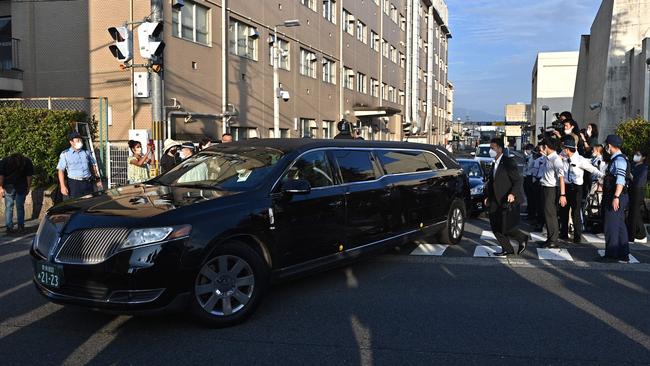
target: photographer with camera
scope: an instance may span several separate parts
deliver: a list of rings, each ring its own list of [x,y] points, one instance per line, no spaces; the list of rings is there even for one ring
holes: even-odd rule
[[[127,175],[128,183],[131,184],[139,183],[149,179],[149,171],[148,164],[153,160],[153,144],[147,144],[148,148],[145,154],[142,153],[142,146],[140,142],[135,140],[129,140],[128,142],[129,148],[132,154],[132,157],[129,161],[127,169]]]

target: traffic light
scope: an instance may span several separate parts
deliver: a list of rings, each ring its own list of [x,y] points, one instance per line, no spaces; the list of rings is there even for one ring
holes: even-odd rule
[[[133,59],[132,48],[132,34],[128,27],[121,26],[119,27],[112,27],[107,29],[109,33],[115,42],[115,44],[109,46],[109,49],[115,58],[119,61],[125,63]]]
[[[141,56],[146,59],[153,59],[162,55],[165,45],[159,38],[163,29],[163,22],[143,22],[138,28],[138,43]]]

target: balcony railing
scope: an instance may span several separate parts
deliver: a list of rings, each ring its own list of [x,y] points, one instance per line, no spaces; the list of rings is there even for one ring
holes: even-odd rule
[[[0,76],[18,79],[22,79],[23,75],[20,62],[20,40],[15,38],[7,38],[5,39],[0,39]]]

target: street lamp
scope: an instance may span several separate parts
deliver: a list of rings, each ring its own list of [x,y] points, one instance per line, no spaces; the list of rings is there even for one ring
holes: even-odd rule
[[[273,52],[273,89],[274,101],[273,105],[274,109],[274,114],[273,118],[274,126],[274,138],[280,138],[280,123],[279,98],[281,97],[279,81],[279,55],[278,48],[277,27],[295,27],[300,26],[300,22],[297,18],[290,20],[286,20],[281,24],[274,25]]]
[[[544,112],[544,132],[546,131],[547,117],[547,113],[550,108],[546,105],[544,105],[543,104],[542,109]]]

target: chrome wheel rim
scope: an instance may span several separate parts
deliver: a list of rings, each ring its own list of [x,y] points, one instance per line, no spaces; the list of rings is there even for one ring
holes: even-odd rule
[[[458,239],[462,233],[464,222],[462,211],[458,208],[456,208],[452,211],[450,228],[451,234],[453,239]]]
[[[213,315],[222,316],[227,316],[232,315],[242,310],[248,303],[252,297],[255,284],[254,274],[250,265],[243,259],[237,256],[231,255],[221,255],[212,259],[203,266],[197,276],[195,283],[195,296],[200,306],[207,312]]]

